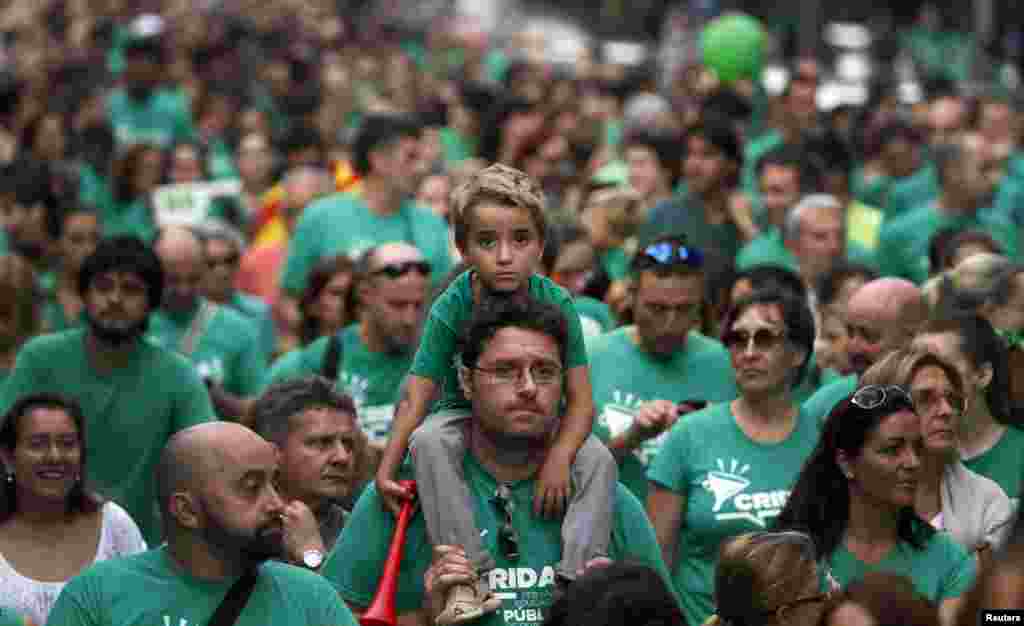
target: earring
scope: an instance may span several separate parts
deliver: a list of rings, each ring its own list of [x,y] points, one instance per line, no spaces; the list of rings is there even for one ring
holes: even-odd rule
[[[15,477],[13,473],[14,472],[11,472],[7,474],[7,476],[6,480],[8,484],[12,484],[13,485],[15,481]]]

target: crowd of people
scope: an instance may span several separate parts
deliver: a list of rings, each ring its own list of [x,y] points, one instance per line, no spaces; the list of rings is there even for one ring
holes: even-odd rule
[[[975,624],[981,611],[1019,608],[1024,522],[1015,515],[1024,486],[1024,272],[1018,240],[1024,225],[1024,120],[1011,93],[971,91],[946,79],[930,82],[920,102],[909,104],[884,83],[864,106],[820,111],[815,98],[825,70],[813,56],[794,58],[784,90],[771,94],[756,80],[723,81],[701,64],[683,65],[666,85],[657,65],[623,65],[586,48],[571,67],[549,63],[543,42],[526,33],[501,42],[459,20],[441,16],[424,32],[407,30],[374,4],[303,0],[221,3],[50,0],[6,3],[0,12],[0,458],[0,624],[72,626],[164,624],[353,626],[375,601],[401,512],[412,502],[393,598],[397,624],[571,625]]]

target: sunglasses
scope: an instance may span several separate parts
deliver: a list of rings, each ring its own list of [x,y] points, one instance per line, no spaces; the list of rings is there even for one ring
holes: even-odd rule
[[[885,386],[879,385],[867,385],[857,390],[851,398],[851,404],[858,408],[866,410],[873,410],[883,406],[894,408],[907,408],[913,411],[915,407],[913,399],[904,388],[894,385]]]
[[[511,491],[507,485],[501,484],[496,490],[491,502],[497,506],[504,518],[498,534],[499,547],[504,557],[512,561],[517,561],[519,557],[519,535],[513,524],[512,515],[515,504],[511,497]]]
[[[723,343],[729,349],[735,351],[747,349],[752,345],[756,350],[764,352],[772,350],[783,342],[785,338],[785,333],[761,328],[752,333],[744,330],[732,330],[726,333],[723,337]]]
[[[704,256],[702,252],[695,248],[669,242],[660,242],[648,246],[641,253],[643,257],[657,264],[666,266],[680,264],[696,269],[703,267],[704,261]]]
[[[427,261],[406,261],[408,262],[386,264],[371,272],[372,275],[383,275],[391,279],[399,278],[413,271],[425,276],[429,276],[432,268],[431,264]]]

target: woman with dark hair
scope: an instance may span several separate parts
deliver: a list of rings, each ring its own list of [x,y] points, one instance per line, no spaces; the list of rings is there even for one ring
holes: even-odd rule
[[[824,626],[938,626],[939,617],[935,606],[916,592],[910,580],[903,576],[881,572],[870,572],[862,578],[854,582],[840,593],[835,595],[826,606],[819,623]],[[976,618],[972,616],[971,626],[976,625]]]
[[[977,562],[947,534],[940,533],[916,515],[914,507],[921,467],[922,440],[920,419],[909,394],[902,387],[863,386],[836,405],[827,418],[820,439],[797,478],[785,506],[775,521],[776,528],[798,530],[810,534],[839,585],[844,586],[872,571],[885,571],[909,577],[919,593],[938,605],[946,624],[952,624],[962,595],[974,581]]]
[[[620,626],[628,623],[632,626],[687,626],[673,594],[657,571],[647,565],[625,562],[593,565],[567,588],[566,593],[558,598],[549,609],[542,626],[576,626],[582,624],[590,626]]]
[[[1011,407],[1009,392],[1010,387],[1006,345],[985,318],[969,313],[956,313],[945,319],[929,321],[912,342],[913,347],[935,353],[955,366],[963,378],[967,407],[959,447],[962,460],[968,468],[999,483],[1016,507],[1024,487],[1024,432]]]
[[[998,549],[1004,544],[1011,526],[1013,513],[1010,501],[1000,486],[990,479],[968,469],[959,459],[959,440],[966,426],[965,411],[966,405],[961,374],[951,363],[932,353],[897,349],[866,371],[859,382],[865,385],[897,385],[909,391],[920,418],[924,446],[921,457],[921,468],[914,508],[918,515],[938,529],[947,531],[952,538],[969,551],[978,555],[980,565],[985,565],[993,549]]]
[[[56,598],[68,580],[94,562],[144,551],[146,545],[137,526],[124,509],[112,502],[104,502],[87,488],[85,421],[78,403],[55,394],[39,393],[23,397],[8,412],[0,429],[0,453],[7,471],[4,488],[0,488],[0,585],[3,589],[4,604],[22,613],[38,624],[44,624]]]
[[[689,624],[702,624],[713,612],[714,571],[720,544],[734,535],[763,529],[767,520],[776,515],[784,503],[789,488],[819,436],[817,420],[801,412],[791,393],[803,378],[813,348],[814,332],[813,318],[806,302],[780,290],[765,290],[741,299],[725,321],[723,339],[735,371],[739,397],[731,402],[714,405],[685,417],[670,431],[647,474],[650,484],[646,506]]]
[[[148,242],[152,241],[156,234],[156,225],[149,194],[161,183],[164,172],[164,153],[159,147],[149,144],[134,144],[126,148],[114,160],[111,173],[111,196],[108,202],[101,202],[98,207],[103,236],[110,236],[126,234],[135,235]]]
[[[40,296],[38,288],[38,276],[31,264],[20,255],[12,254],[0,255],[0,384],[5,380],[13,369],[17,354],[23,344],[40,332],[42,324]]]
[[[356,316],[355,307],[355,291],[354,286],[355,270],[353,262],[344,254],[323,259],[316,264],[310,274],[299,302],[301,322],[296,335],[282,337],[279,347],[283,352],[299,347],[306,346],[319,337],[332,335],[354,321]]]

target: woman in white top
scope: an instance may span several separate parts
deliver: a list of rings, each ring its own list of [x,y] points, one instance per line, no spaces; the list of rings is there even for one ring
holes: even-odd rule
[[[66,582],[93,562],[143,551],[146,545],[135,523],[123,509],[112,502],[103,502],[85,487],[85,443],[84,420],[81,410],[74,401],[55,394],[31,394],[18,401],[4,418],[0,433],[0,453],[7,470],[5,482],[0,489],[0,605],[12,607],[38,624],[46,623],[49,611]]]
[[[918,515],[937,529],[946,531],[965,548],[976,553],[982,565],[987,565],[988,550],[1001,548],[1012,526],[1013,512],[1009,498],[994,481],[970,470],[961,462],[958,445],[965,426],[967,405],[961,373],[952,363],[933,353],[913,350],[898,350],[888,355],[866,372],[862,378],[863,384],[896,385],[908,389],[921,420],[921,431],[924,447],[914,508]]]

